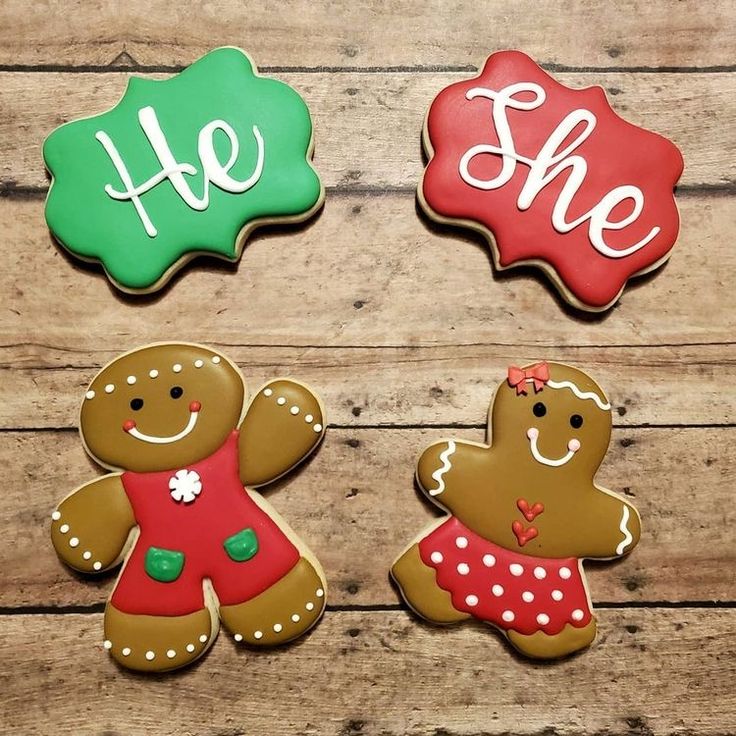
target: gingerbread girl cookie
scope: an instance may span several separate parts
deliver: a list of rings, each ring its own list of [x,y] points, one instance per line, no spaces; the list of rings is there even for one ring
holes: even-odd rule
[[[418,458],[417,483],[433,502],[451,513],[420,535],[393,564],[391,573],[408,604],[424,619],[446,625],[473,617],[499,628],[517,650],[532,658],[560,658],[591,644],[597,631],[582,566],[583,558],[609,559],[628,554],[640,540],[640,520],[636,509],[619,496],[596,485],[593,478],[608,449],[612,423],[609,403],[600,387],[582,371],[560,363],[539,363],[522,368],[510,367],[507,380],[497,388],[490,410],[488,445],[450,439],[433,444]]]
[[[257,647],[279,644],[300,636],[316,623],[324,610],[326,584],[320,565],[284,522],[254,489],[270,483],[283,475],[313,452],[324,435],[324,414],[318,398],[305,386],[289,379],[272,380],[258,391],[244,412],[245,384],[236,366],[219,353],[200,345],[156,344],[123,355],[102,369],[90,384],[81,409],[80,430],[87,452],[100,464],[115,471],[83,485],[62,501],[52,515],[52,542],[61,559],[75,569],[87,573],[102,572],[126,561],[105,611],[104,645],[119,664],[135,670],[158,671],[180,668],[201,656],[213,644],[221,621],[237,640]]]

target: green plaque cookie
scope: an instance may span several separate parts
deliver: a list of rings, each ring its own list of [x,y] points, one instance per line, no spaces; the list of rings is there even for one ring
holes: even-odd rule
[[[164,285],[177,269],[198,253],[209,253],[233,261],[238,259],[248,234],[259,224],[277,221],[297,222],[310,217],[321,205],[325,191],[311,163],[312,127],[309,111],[300,96],[286,84],[259,76],[255,65],[241,49],[221,48],[209,53],[181,73],[164,81],[132,76],[120,102],[108,112],[62,125],[46,139],[42,152],[52,179],[45,212],[49,229],[67,250],[80,258],[101,263],[112,282],[126,292],[152,292]]]

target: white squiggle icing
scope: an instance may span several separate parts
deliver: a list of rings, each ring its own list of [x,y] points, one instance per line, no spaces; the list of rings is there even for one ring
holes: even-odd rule
[[[577,385],[570,381],[558,381],[550,380],[545,384],[553,389],[570,388],[576,396],[581,399],[588,399],[593,400],[600,409],[607,411],[611,409],[610,403],[603,401],[597,393],[593,392],[583,392]]]
[[[620,522],[619,529],[624,536],[624,539],[620,542],[616,548],[616,554],[620,556],[631,543],[633,541],[633,537],[628,527],[628,523],[630,516],[629,508],[625,505],[623,507],[622,517]]]
[[[433,472],[431,477],[438,483],[437,487],[428,493],[432,496],[436,496],[440,494],[445,490],[444,475],[447,471],[451,469],[452,464],[449,458],[456,452],[456,445],[453,440],[449,440],[447,444],[447,448],[440,454],[439,458],[442,463],[442,466]]]

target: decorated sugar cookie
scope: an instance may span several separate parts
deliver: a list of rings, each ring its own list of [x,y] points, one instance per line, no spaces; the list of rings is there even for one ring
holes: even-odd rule
[[[679,233],[679,216],[672,191],[684,168],[680,151],[666,138],[623,121],[612,109],[601,86],[575,90],[558,83],[527,56],[516,50],[491,54],[478,77],[448,86],[434,100],[427,116],[423,138],[429,161],[419,188],[419,201],[432,219],[478,230],[488,238],[498,270],[522,264],[537,265],[550,277],[568,303],[585,310],[602,311],[614,305],[630,277],[650,271],[666,261]]]
[[[222,48],[212,51],[173,78],[162,81],[132,76],[120,102],[106,113],[68,123],[55,130],[45,141],[43,155],[53,181],[46,205],[46,219],[51,232],[68,251],[82,259],[101,263],[112,282],[121,290],[147,293],[161,287],[182,265],[199,253],[236,261],[249,234],[258,225],[271,222],[295,222],[305,220],[322,205],[323,187],[311,164],[312,126],[308,109],[298,94],[284,83],[259,76],[253,62],[238,48]]]
[[[134,670],[159,671],[182,667],[201,656],[214,641],[221,621],[236,641],[259,647],[280,644],[300,636],[316,623],[324,609],[326,584],[319,562],[254,489],[272,482],[303,460],[317,447],[325,432],[321,401],[305,386],[289,379],[273,380],[257,391],[244,413],[245,383],[235,365],[214,350],[191,344],[157,344],[126,353],[102,369],[88,387],[81,410],[80,431],[87,450],[95,460],[113,472],[86,483],[62,501],[52,515],[52,542],[61,559],[76,570],[93,574],[126,562],[104,613],[104,646],[118,663]]]
[[[422,617],[434,623],[449,624],[474,618],[497,627],[517,650],[530,657],[545,659],[563,657],[590,644],[596,635],[596,622],[591,606],[582,563],[583,558],[609,559],[628,554],[639,542],[640,520],[636,509],[619,496],[596,485],[593,478],[607,451],[611,429],[610,406],[601,388],[582,371],[557,363],[539,363],[522,368],[510,367],[507,380],[498,387],[491,406],[488,445],[451,439],[432,444],[419,458],[416,475],[419,486],[433,502],[450,513],[424,532],[394,562],[391,573],[408,604]]]

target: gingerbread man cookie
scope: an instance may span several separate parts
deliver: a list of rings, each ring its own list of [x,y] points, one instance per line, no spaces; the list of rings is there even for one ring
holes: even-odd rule
[[[523,368],[512,367],[493,397],[489,419],[488,445],[451,439],[433,444],[418,458],[417,482],[428,498],[451,514],[421,534],[393,564],[391,573],[408,604],[422,617],[434,623],[449,624],[475,617],[500,629],[516,649],[531,658],[561,658],[592,643],[597,630],[582,566],[583,558],[610,559],[627,554],[639,543],[640,519],[636,509],[619,496],[594,484],[594,477],[608,449],[612,424],[610,406],[601,388],[582,371],[559,363],[539,363]]]
[[[324,610],[326,583],[321,568],[313,555],[254,489],[276,480],[308,456],[324,436],[324,414],[319,400],[308,387],[289,379],[272,380],[258,391],[244,412],[245,385],[237,367],[222,355],[203,346],[171,343],[148,346],[123,355],[102,369],[90,384],[81,408],[80,432],[87,451],[100,464],[115,471],[83,485],[62,501],[52,515],[51,539],[61,559],[76,570],[93,574],[126,562],[104,612],[104,646],[118,663],[134,670],[161,671],[182,667],[201,656],[213,644],[221,621],[237,641],[259,647],[284,643],[301,635],[316,623]]]

